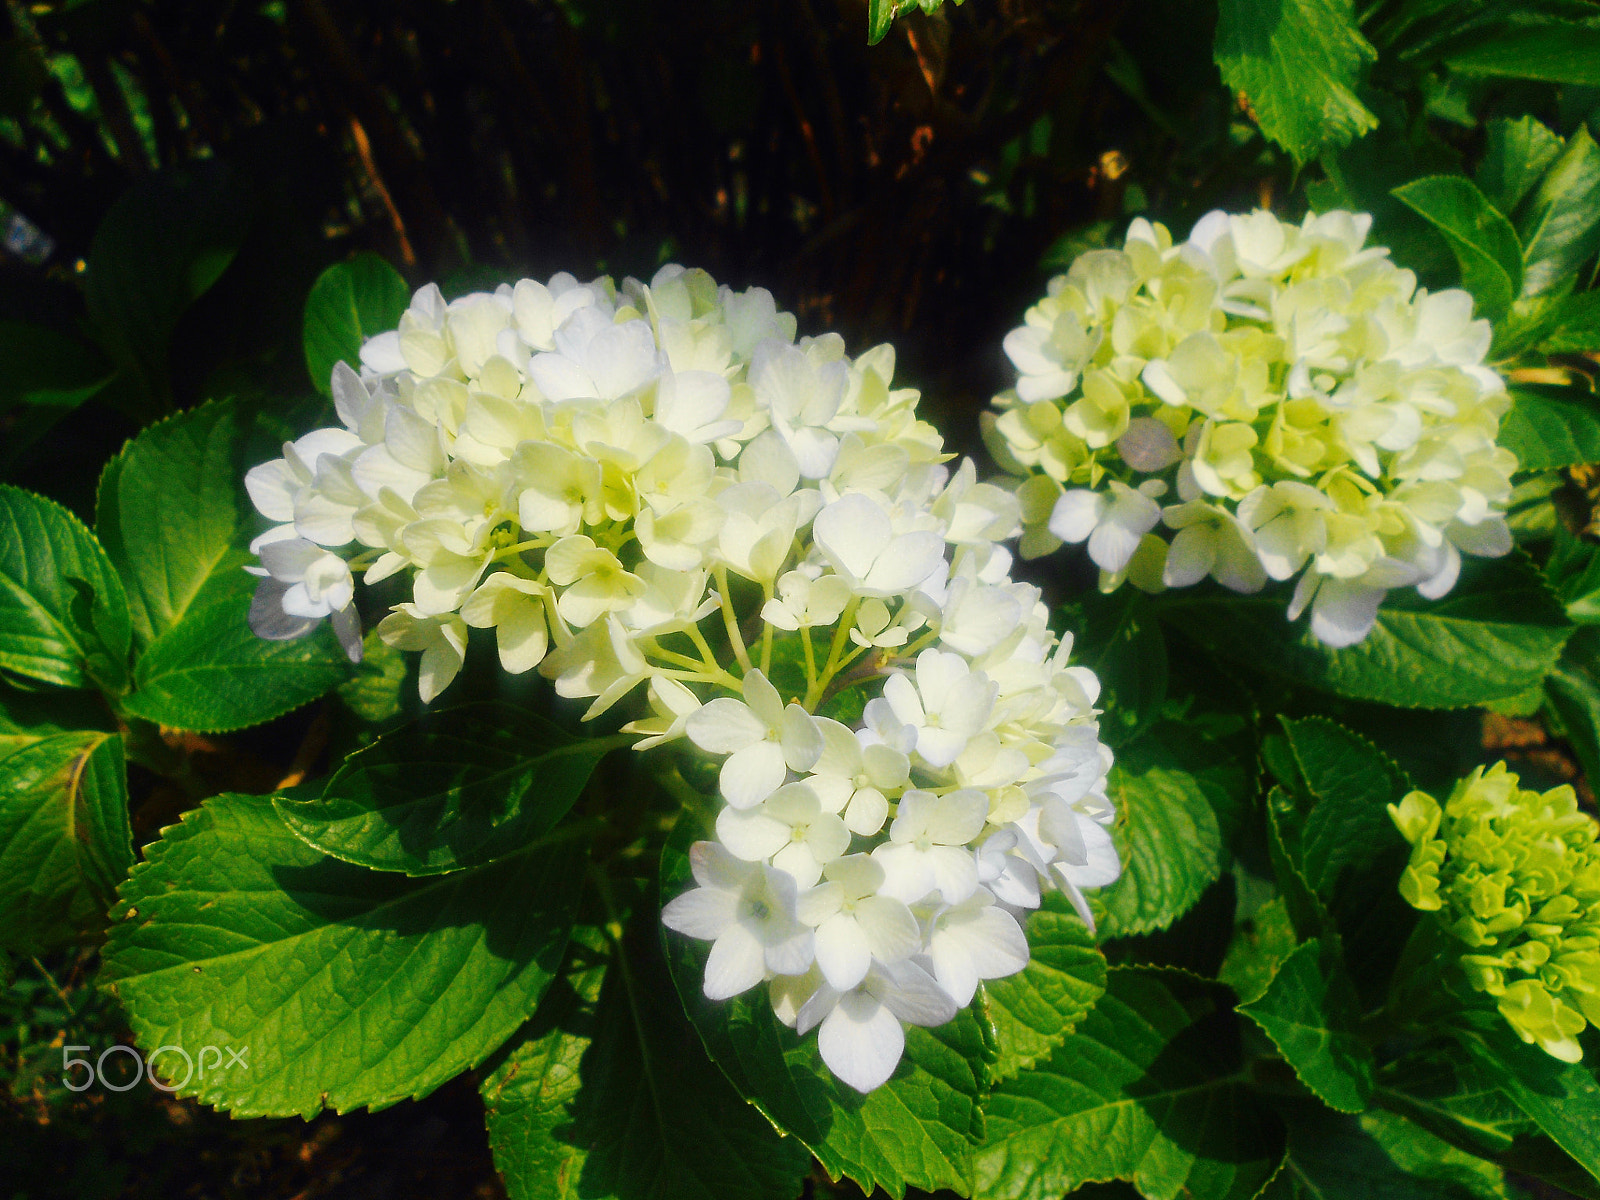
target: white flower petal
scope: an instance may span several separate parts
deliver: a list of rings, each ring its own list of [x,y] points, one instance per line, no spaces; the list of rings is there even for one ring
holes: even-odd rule
[[[904,1051],[904,1031],[898,1019],[872,996],[859,991],[853,991],[841,997],[838,1004],[823,1022],[818,1032],[818,1047],[824,1061],[836,1077],[858,1091],[867,1093],[882,1085],[893,1073]]]

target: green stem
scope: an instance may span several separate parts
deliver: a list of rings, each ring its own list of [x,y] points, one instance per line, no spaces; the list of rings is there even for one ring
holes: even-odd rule
[[[719,596],[724,622],[731,646],[742,668],[747,672],[753,669],[753,665],[740,632],[733,609],[726,568],[719,565],[715,569],[715,577],[719,591]]]

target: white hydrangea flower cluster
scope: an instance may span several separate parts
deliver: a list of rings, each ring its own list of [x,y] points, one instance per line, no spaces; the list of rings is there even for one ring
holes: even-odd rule
[[[716,839],[691,848],[695,887],[668,903],[662,917],[671,928],[711,943],[705,994],[724,999],[766,982],[776,1015],[803,1034],[816,1027],[823,1060],[847,1084],[866,1092],[890,1077],[904,1050],[904,1024],[941,1025],[971,1000],[980,980],[1020,971],[1030,957],[1022,921],[1053,885],[1091,922],[1083,891],[1119,876],[1106,783],[1111,754],[1098,740],[1095,675],[1067,664],[1072,641],[1052,634],[1038,589],[1010,580],[1011,554],[998,543],[1021,527],[1015,496],[978,480],[970,460],[950,470],[937,431],[916,417],[917,391],[893,387],[894,351],[882,345],[851,361],[837,335],[796,340],[796,324],[762,288],[734,293],[702,272],[669,266],[647,285],[557,277],[445,302],[435,287],[419,291],[397,329],[365,343],[361,372],[339,367],[332,388],[342,427],[310,432],[246,478],[257,508],[277,525],[256,541],[263,577],[253,619],[264,636],[294,637],[330,614],[352,635],[353,571],[371,580],[411,571],[411,595],[378,625],[387,643],[421,653],[420,692],[431,701],[457,674],[470,628],[492,629],[506,671],[540,670],[563,696],[592,698],[591,718],[645,684],[652,714],[627,725],[642,750],[679,737],[720,760]]]
[[[1310,605],[1314,636],[1332,646],[1350,646],[1368,635],[1387,589],[1408,586],[1435,600],[1455,586],[1462,554],[1503,556],[1512,544],[1503,512],[1517,460],[1495,440],[1509,400],[1501,378],[1483,363],[1492,337],[1488,321],[1472,319],[1472,298],[1459,288],[1430,294],[1381,247],[1364,245],[1372,217],[1343,211],[1309,215],[1297,226],[1258,210],[1246,216],[1208,213],[1179,245],[1162,226],[1135,219],[1122,249],[1082,254],[1003,343],[1020,379],[984,417],[985,441],[1001,466],[1018,477],[1025,558],[1084,541],[1108,591],[1125,580],[1150,591],[1212,579],[1242,594],[1300,574],[1289,612],[1292,621]]]

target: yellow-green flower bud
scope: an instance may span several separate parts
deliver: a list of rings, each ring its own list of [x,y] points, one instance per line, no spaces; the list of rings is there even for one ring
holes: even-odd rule
[[[1487,770],[1481,768],[1459,783],[1442,807],[1428,794],[1414,791],[1388,811],[1413,850],[1398,885],[1402,898],[1419,910],[1438,913],[1443,927],[1472,951],[1459,958],[1471,988],[1496,998],[1499,1011],[1522,1039],[1567,1062],[1582,1057],[1578,1038],[1587,1024],[1600,1024],[1600,823],[1579,810],[1573,789],[1564,785],[1542,794],[1520,788],[1520,780],[1501,763]]]

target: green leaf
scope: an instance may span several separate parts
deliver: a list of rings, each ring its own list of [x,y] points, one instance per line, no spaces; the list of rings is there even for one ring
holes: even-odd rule
[[[1531,115],[1517,119],[1495,118],[1485,125],[1487,145],[1477,173],[1477,183],[1490,202],[1502,213],[1511,213],[1536,183],[1545,169],[1560,151],[1563,140]]]
[[[241,568],[253,560],[246,547],[249,537],[242,498],[244,420],[234,403],[211,403],[150,426],[133,439],[106,467],[99,484],[96,532],[126,585],[134,633],[142,646],[177,625],[189,610],[229,596],[252,594],[255,580]]]
[[[1236,930],[1217,978],[1232,988],[1243,1002],[1253,1001],[1265,991],[1282,962],[1294,952],[1298,940],[1284,900],[1279,895],[1261,906]]]
[[[248,625],[249,595],[222,599],[189,611],[182,622],[155,640],[139,659],[134,673],[135,691],[124,699],[123,708],[133,715],[175,728],[205,732],[223,732],[265,722],[318,698],[347,678],[351,666],[330,626],[325,623],[308,636],[293,641],[270,641],[257,637]]]
[[[1523,470],[1541,470],[1600,461],[1600,405],[1593,393],[1578,387],[1523,384],[1511,388],[1512,406],[1503,418],[1498,438],[1500,444],[1515,453]]]
[[[1358,1015],[1355,992],[1335,941],[1314,939],[1301,945],[1284,961],[1263,994],[1237,1009],[1262,1029],[1302,1081],[1320,1100],[1340,1112],[1355,1113],[1367,1109],[1371,1091],[1373,1066],[1371,1050],[1356,1032]]]
[[[1458,1035],[1471,1060],[1494,1079],[1523,1112],[1552,1140],[1599,1181],[1600,1172],[1600,1084],[1592,1070],[1581,1064],[1565,1063],[1519,1040],[1502,1024],[1498,1014],[1486,1014],[1484,1027]]]
[[[1600,148],[1581,125],[1525,204],[1518,223],[1525,255],[1524,292],[1530,296],[1553,290],[1600,250]],[[1589,30],[1597,49],[1595,82],[1600,85],[1600,28]]]
[[[215,797],[168,829],[122,888],[100,975],[118,997],[141,1044],[150,1049],[171,1044],[196,1057],[205,1046],[229,1047],[247,1057],[247,1065],[194,1075],[178,1092],[243,1116],[300,1114],[384,1105],[427,1093],[460,1071],[478,1064],[511,1035],[534,1008],[559,966],[576,909],[587,857],[570,844],[536,845],[489,866],[420,881],[325,858],[284,827],[269,795]]]
[[[359,370],[361,345],[365,339],[396,328],[411,299],[406,281],[381,256],[363,251],[347,262],[332,265],[319,276],[308,294],[304,314],[304,347],[307,366],[314,386],[325,396],[331,395],[330,381],[333,368],[340,360]]]
[[[1124,867],[1122,877],[1099,894],[1105,915],[1100,930],[1102,937],[1126,936],[1166,927],[1183,914],[1221,873],[1226,859],[1216,814],[1204,788],[1190,772],[1158,764],[1139,771],[1126,759],[1112,768],[1109,791],[1118,808],[1118,819],[1112,834]]]
[[[990,1074],[996,1080],[1012,1077],[1057,1047],[1091,1008],[1105,989],[1106,963],[1090,932],[1059,892],[1044,896],[1040,909],[1029,915],[1026,930],[1031,959],[1022,972],[986,982],[987,1013],[995,1028],[998,1055]]]
[[[987,1141],[976,1157],[976,1195],[984,1200],[1053,1200],[1085,1182],[1117,1178],[1131,1181],[1150,1200],[1202,1195],[1210,1200],[1250,1200],[1270,1178],[1281,1160],[1283,1142],[1277,1119],[1237,1076],[1237,1046],[1226,988],[1176,972],[1113,967],[1105,996],[1048,1060],[997,1087],[987,1103]]]
[[[909,1187],[971,1191],[971,1153],[982,1140],[983,1071],[990,1051],[970,1006],[941,1029],[907,1028],[905,1054],[891,1079],[866,1096],[837,1081],[820,1058],[815,1031],[803,1038],[777,1020],[764,987],[720,1003],[707,1000],[701,990],[709,945],[672,933],[666,934],[667,958],[680,999],[708,1052],[739,1092],[780,1129],[804,1142],[832,1178],[849,1177],[869,1193],[878,1186],[897,1198]],[[671,897],[692,884],[686,852],[698,824],[686,814],[662,859],[662,895]]]
[[[1438,175],[1419,179],[1395,189],[1393,194],[1437,229],[1450,245],[1460,266],[1463,287],[1473,295],[1480,315],[1498,323],[1505,315],[1522,287],[1522,247],[1509,220],[1466,177]]]
[[[600,759],[617,744],[615,739],[578,739],[539,717],[511,705],[488,702],[432,713],[385,735],[346,761],[327,783],[318,799],[276,801],[283,823],[309,845],[336,858],[378,870],[427,876],[496,861],[546,833],[571,809]]]
[[[1283,1106],[1289,1125],[1289,1147],[1282,1170],[1263,1200],[1483,1200],[1502,1200],[1507,1195],[1502,1172],[1491,1164],[1452,1147],[1396,1115],[1377,1111],[1358,1118],[1302,1103]]]
[[[1399,844],[1386,805],[1399,801],[1410,788],[1409,782],[1392,761],[1367,740],[1329,720],[1315,717],[1282,721],[1298,766],[1316,803],[1306,817],[1301,834],[1301,864],[1309,883],[1320,895],[1330,896],[1343,870],[1369,862],[1388,842]]]
[[[1392,1163],[1427,1188],[1433,1188],[1443,1196],[1468,1200],[1504,1200],[1508,1195],[1504,1171],[1490,1162],[1455,1147],[1395,1114],[1376,1109],[1360,1118],[1361,1129],[1379,1145]]]
[[[0,320],[0,361],[6,362],[6,370],[0,377],[0,412],[20,404],[69,412],[109,383],[112,369],[101,354],[91,346],[47,326],[18,321]]]
[[[1561,731],[1576,756],[1586,778],[1600,778],[1600,630],[1592,626],[1579,630],[1568,644],[1561,661],[1546,679],[1546,699],[1561,724]],[[1592,605],[1597,597],[1592,592],[1579,602]],[[1591,574],[1600,559],[1591,562]]]
[[[1285,910],[1294,931],[1302,940],[1320,936],[1330,925],[1326,909],[1305,876],[1302,864],[1302,833],[1304,818],[1291,796],[1281,788],[1275,786],[1267,796],[1267,834],[1269,859]]]
[[[75,688],[95,683],[114,691],[125,685],[131,636],[127,603],[121,583],[97,540],[73,514],[55,502],[8,485],[0,485],[0,667],[36,679]]]
[[[0,947],[35,954],[103,927],[117,886],[132,865],[133,856],[121,738],[102,732],[69,732],[34,740],[0,742],[0,926]]]
[[[1539,349],[1548,354],[1585,354],[1600,349],[1600,291],[1591,291],[1564,297],[1555,305],[1538,343]]]
[[[876,45],[886,36],[897,14],[905,4],[904,0],[869,0],[868,9],[868,45]]]
[[[586,1083],[582,1068],[596,1033],[596,1003],[611,965],[605,936],[595,927],[580,924],[574,928],[561,969],[540,1004],[538,1011],[486,1066],[492,1068],[479,1086],[486,1111],[486,1128],[495,1163],[513,1200],[568,1200],[579,1195],[579,1178],[589,1150],[606,1131],[603,1123],[581,1135],[573,1128],[573,1108]],[[593,1058],[598,1092],[610,1077]],[[695,1046],[682,1064],[704,1056]]]
[[[1168,658],[1163,634],[1158,620],[1148,610],[1143,594],[1133,589],[1124,589],[1109,596],[1094,593],[1067,609],[1067,627],[1078,631],[1074,645],[1075,661],[1093,670],[1101,684],[1104,709],[1100,724],[1101,738],[1109,745],[1116,748],[1144,734],[1159,717],[1168,692]]]
[[[179,316],[214,284],[234,258],[249,225],[252,207],[240,181],[228,165],[215,161],[172,168],[138,181],[108,211],[95,232],[87,257],[85,294],[90,320],[109,355],[143,387],[147,402],[160,409],[171,401],[167,365],[168,344]]]
[[[1492,35],[1444,55],[1443,62],[1453,70],[1466,75],[1519,79],[1592,86],[1600,85],[1600,28],[1575,22],[1541,21],[1536,24],[1504,26]]]
[[[383,641],[374,628],[365,635],[362,645],[362,657],[348,680],[337,688],[338,696],[358,718],[370,724],[381,724],[399,715],[404,706],[403,686],[407,677],[408,660],[403,652]]]
[[[1494,1076],[1483,1071],[1449,1042],[1446,1056],[1436,1052],[1401,1059],[1383,1069],[1385,1078],[1375,1090],[1375,1098],[1384,1108],[1399,1114],[1445,1141],[1482,1157],[1498,1157],[1535,1132],[1536,1127],[1496,1084]]]
[[[783,1136],[740,1096],[710,1061],[678,1006],[665,995],[671,988],[654,928],[655,910],[647,909],[636,918],[625,942],[611,946],[590,927],[576,930],[564,973],[482,1087],[491,1148],[512,1200],[778,1200],[799,1195],[811,1160],[801,1144]]]
[[[1357,96],[1356,89],[1364,68],[1377,54],[1357,28],[1352,0],[1220,0],[1214,56],[1227,86],[1248,96],[1263,133],[1290,151],[1302,164],[1328,148],[1344,145],[1377,126],[1377,120]]]
[[[1498,560],[1467,560],[1456,589],[1441,601],[1428,602],[1408,591],[1392,591],[1378,612],[1376,626],[1361,644],[1337,650],[1317,642],[1309,630],[1285,621],[1283,602],[1266,597],[1171,597],[1162,604],[1163,617],[1215,652],[1277,677],[1344,696],[1402,707],[1448,708],[1487,704],[1541,684],[1572,628],[1535,569],[1520,555]]]

